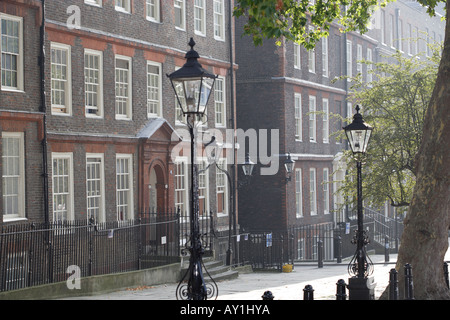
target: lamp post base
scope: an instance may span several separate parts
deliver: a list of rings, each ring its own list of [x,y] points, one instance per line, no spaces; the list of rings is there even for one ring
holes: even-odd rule
[[[349,292],[349,300],[375,300],[375,288],[376,284],[374,281],[374,277],[361,278],[355,277],[351,277],[353,278],[349,278],[348,288]]]

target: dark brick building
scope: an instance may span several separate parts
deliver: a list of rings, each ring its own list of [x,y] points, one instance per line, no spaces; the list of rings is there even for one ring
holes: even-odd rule
[[[443,41],[444,26],[440,21],[440,17],[430,18],[423,8],[413,1],[401,0],[375,12],[368,32],[364,35],[354,32],[340,33],[338,25],[331,25],[329,37],[319,40],[314,50],[309,51],[291,42],[283,42],[278,47],[274,41],[265,40],[261,46],[255,48],[250,37],[241,37],[244,21],[239,18],[236,22],[236,60],[239,66],[237,74],[237,109],[238,129],[279,129],[279,145],[272,151],[273,160],[279,162],[279,171],[272,175],[259,175],[252,179],[251,186],[242,189],[239,194],[240,226],[248,230],[282,231],[292,226],[313,225],[327,225],[334,226],[338,223],[348,221],[348,208],[342,207],[343,197],[335,192],[345,173],[345,166],[340,160],[341,151],[347,147],[346,140],[338,140],[332,135],[343,128],[343,123],[330,116],[331,113],[350,118],[355,111],[349,96],[349,82],[345,79],[332,82],[336,77],[361,73],[364,80],[371,81],[366,65],[358,61],[364,60],[379,62],[386,55],[398,50],[410,55],[426,50],[426,41]],[[289,153],[295,162],[295,169],[287,179],[283,163]],[[419,37],[425,40],[413,41]]]

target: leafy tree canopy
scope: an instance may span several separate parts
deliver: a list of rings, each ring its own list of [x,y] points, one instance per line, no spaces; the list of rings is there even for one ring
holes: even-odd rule
[[[396,0],[339,0],[333,1],[317,0],[313,1],[305,0],[236,0],[236,6],[234,10],[234,17],[246,17],[248,20],[244,27],[244,34],[251,36],[255,45],[261,45],[264,38],[277,40],[278,45],[282,37],[301,44],[308,49],[312,49],[319,38],[329,35],[330,23],[338,23],[342,32],[355,31],[365,33],[371,15],[377,7],[384,7],[388,3]],[[419,0],[418,2],[425,6],[429,15],[434,15],[436,6],[441,0]]]
[[[362,105],[364,114],[364,120],[374,127],[365,161],[364,180],[364,196],[367,201],[376,207],[382,206],[385,201],[389,201],[391,205],[399,207],[409,206],[415,183],[415,157],[422,141],[423,127],[425,114],[432,95],[437,75],[440,58],[441,44],[430,44],[432,56],[425,58],[424,54],[406,58],[402,53],[398,52],[389,57],[384,61],[375,64],[369,61],[361,61],[372,66],[371,74],[373,81],[368,82],[359,74],[352,78],[350,100],[355,104]],[[350,151],[346,151],[344,158],[347,165],[347,175],[340,191],[344,194],[349,203],[356,202],[356,169]],[[336,134],[343,135],[342,131]]]

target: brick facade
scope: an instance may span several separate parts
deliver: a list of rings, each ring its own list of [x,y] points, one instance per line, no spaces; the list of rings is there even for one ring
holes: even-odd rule
[[[324,123],[322,114],[315,114],[315,141],[310,141],[310,98],[315,102],[315,111],[320,113],[328,100],[328,112],[351,118],[350,112],[354,113],[354,106],[348,103],[349,83],[345,79],[333,81],[337,78],[346,75],[355,76],[359,71],[365,78],[368,72],[365,63],[358,69],[357,60],[369,59],[367,52],[372,52],[372,61],[376,63],[399,48],[405,53],[418,53],[408,51],[408,41],[403,39],[401,49],[397,39],[416,36],[405,31],[410,24],[422,31],[428,30],[432,39],[443,40],[444,25],[439,21],[439,17],[431,18],[411,1],[396,1],[382,10],[387,17],[393,16],[392,28],[385,20],[385,27],[381,28],[381,13],[374,14],[371,29],[364,35],[353,32],[341,34],[338,25],[331,26],[327,44],[328,69],[323,73],[323,50],[324,43],[321,39],[314,49],[315,65],[314,71],[309,67],[309,52],[303,47],[299,48],[300,64],[295,66],[295,45],[291,42],[282,41],[280,46],[276,46],[274,41],[265,39],[261,46],[255,48],[250,37],[241,36],[244,23],[244,19],[237,19],[236,46],[238,68],[237,77],[237,111],[238,127],[245,130],[278,128],[280,133],[279,146],[279,160],[280,164],[278,174],[271,176],[260,176],[252,180],[251,186],[241,190],[239,195],[240,223],[243,228],[258,230],[284,230],[289,226],[344,222],[345,215],[338,214],[334,182],[328,185],[328,199],[329,211],[325,210],[324,187],[324,168],[329,174],[329,182],[333,181],[333,175],[338,166],[335,159],[346,146],[345,140],[334,138],[324,139]],[[301,170],[301,183],[296,182],[295,170],[291,175],[291,180],[287,182],[283,162],[289,152],[295,161],[295,169]],[[315,172],[315,185],[316,211],[311,215],[310,196],[310,169]],[[296,137],[296,99],[301,101],[301,137]],[[334,118],[328,117],[329,135],[342,130],[343,124]],[[297,214],[296,199],[296,191],[301,186],[301,214]],[[381,41],[381,32],[387,37],[392,29],[395,36],[393,42]],[[419,41],[419,51],[425,51],[425,41]],[[347,68],[347,57],[351,62],[351,69]],[[419,21],[425,21],[419,26]]]
[[[55,219],[53,172],[53,157],[71,157],[73,174],[72,188],[73,206],[71,219],[82,219],[87,217],[87,155],[102,156],[104,217],[106,221],[117,219],[116,208],[117,204],[116,157],[124,154],[132,157],[132,179],[134,217],[150,209],[151,204],[170,211],[175,205],[175,170],[171,152],[179,142],[173,132],[184,128],[175,121],[175,96],[169,80],[166,76],[185,63],[185,54],[188,50],[189,37],[193,37],[196,43],[195,49],[201,56],[200,63],[211,72],[223,77],[225,85],[226,126],[216,128],[214,120],[214,93],[208,103],[208,128],[214,128],[223,132],[233,126],[234,103],[232,94],[230,45],[229,8],[229,2],[224,0],[223,23],[223,39],[214,39],[214,15],[212,2],[206,1],[205,36],[194,34],[194,0],[185,0],[186,24],[184,31],[174,27],[174,1],[160,1],[158,22],[149,21],[146,16],[146,0],[130,0],[130,12],[122,12],[116,8],[112,0],[91,1],[77,0],[46,0],[45,5],[45,56],[46,140],[48,144],[48,219]],[[41,142],[44,138],[42,121],[44,117],[40,103],[40,83],[38,59],[40,50],[39,26],[41,14],[41,1],[17,1],[9,0],[0,4],[1,12],[24,17],[24,29],[25,93],[20,94],[1,91],[0,124],[3,130],[19,130],[11,124],[11,118],[20,119],[19,127],[26,132],[26,163],[27,207],[23,217],[32,220],[44,220],[42,171],[43,165]],[[52,112],[52,76],[57,76],[52,73],[52,46],[69,48],[70,80],[70,112],[64,114]],[[102,67],[103,112],[101,116],[90,116],[85,106],[85,50],[93,50],[101,53]],[[115,102],[115,63],[118,56],[129,57],[131,62],[131,114],[128,120],[117,119]],[[160,65],[161,113],[159,119],[147,116],[147,61]],[[217,206],[216,202],[215,167],[208,169],[210,209],[214,214]],[[228,214],[216,220],[217,229],[228,228]],[[157,198],[155,202],[150,202],[150,188],[157,188]],[[39,203],[27,191],[32,188],[39,189],[39,194],[32,193]],[[20,116],[8,111],[24,109]]]

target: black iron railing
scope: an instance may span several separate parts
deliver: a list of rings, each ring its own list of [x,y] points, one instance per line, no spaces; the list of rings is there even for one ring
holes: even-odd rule
[[[180,214],[175,212],[143,213],[139,219],[123,221],[113,221],[95,224],[86,220],[45,223],[25,223],[3,226],[0,235],[0,291],[7,291],[44,284],[65,281],[75,269],[81,277],[114,273],[131,271],[169,264],[179,260],[180,254],[180,229],[182,218]]]

